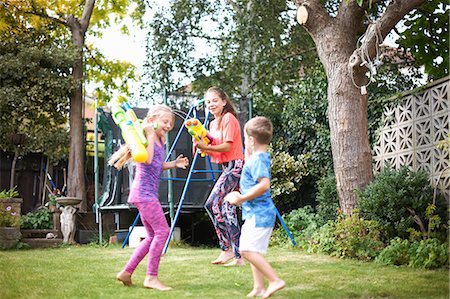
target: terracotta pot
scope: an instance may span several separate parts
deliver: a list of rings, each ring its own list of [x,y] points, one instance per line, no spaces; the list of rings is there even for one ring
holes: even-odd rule
[[[20,241],[21,235],[20,228],[18,227],[0,227],[0,249],[9,249],[14,248],[19,241]]]

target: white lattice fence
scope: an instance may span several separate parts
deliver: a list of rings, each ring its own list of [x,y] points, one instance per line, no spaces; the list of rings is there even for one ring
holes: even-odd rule
[[[426,86],[424,90],[404,95],[402,100],[395,104],[387,105],[384,109],[383,121],[384,125],[377,143],[374,147],[374,169],[377,173],[385,166],[390,165],[396,168],[405,165],[409,166],[414,170],[425,170],[430,173],[433,187],[437,185],[439,191],[444,194],[446,198],[450,200],[450,155],[448,151],[444,151],[437,148],[439,141],[445,140],[450,130],[450,101],[448,90],[450,78],[446,77]]]

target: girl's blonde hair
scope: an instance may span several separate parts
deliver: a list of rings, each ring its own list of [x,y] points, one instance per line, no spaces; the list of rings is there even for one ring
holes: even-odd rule
[[[123,144],[108,160],[108,164],[120,170],[132,157],[130,148],[127,144]],[[152,118],[157,119],[166,113],[170,113],[172,116],[172,123],[171,130],[174,125],[174,114],[172,109],[166,105],[161,104],[157,104],[148,109],[147,118]]]
[[[156,104],[158,105],[154,105],[150,108],[149,109],[147,114],[147,118],[157,118],[161,117],[164,113],[170,113],[172,116],[172,124],[171,129],[173,128],[175,120],[175,117],[173,111],[169,106],[162,104]]]

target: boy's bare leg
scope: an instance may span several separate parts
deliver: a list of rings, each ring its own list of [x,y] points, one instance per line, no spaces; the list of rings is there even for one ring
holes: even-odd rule
[[[256,267],[251,264],[251,266],[253,277],[253,289],[248,295],[247,293],[247,297],[258,297],[263,295],[265,291],[264,286],[264,276]]]
[[[159,280],[157,276],[147,275],[145,279],[143,284],[145,288],[157,289],[158,290],[163,291],[167,291],[172,289],[172,288],[165,285]]]
[[[124,270],[123,270],[116,274],[116,279],[123,283],[126,286],[130,286],[132,285],[131,274]]]
[[[265,260],[264,256],[259,253],[255,252],[243,251],[241,254],[255,267],[261,272],[264,277],[268,279],[269,283],[268,287],[264,294],[263,294],[262,298],[267,298],[271,296],[271,295],[285,287],[285,282],[278,277],[278,276],[269,263]]]
[[[234,255],[231,249],[227,249],[226,251],[221,251],[221,252],[218,258],[211,262],[211,264],[224,264],[228,261],[234,257]]]

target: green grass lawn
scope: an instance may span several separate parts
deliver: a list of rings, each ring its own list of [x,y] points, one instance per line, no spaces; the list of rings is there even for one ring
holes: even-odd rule
[[[240,267],[226,267],[209,264],[219,253],[219,249],[191,248],[170,248],[161,261],[159,277],[164,283],[174,288],[171,292],[162,292],[146,289],[142,287],[146,266],[146,260],[137,269],[133,277],[134,286],[127,288],[115,280],[115,275],[124,265],[134,249],[111,246],[106,248],[91,246],[71,246],[52,249],[44,249],[9,251],[0,251],[0,299],[17,298],[183,298],[243,298],[252,289],[252,282],[250,266]],[[321,255],[306,254],[297,250],[274,248],[270,248],[267,259],[287,284],[286,288],[275,294],[272,298],[449,298],[449,270],[424,270],[387,266],[350,260],[344,260]]]

